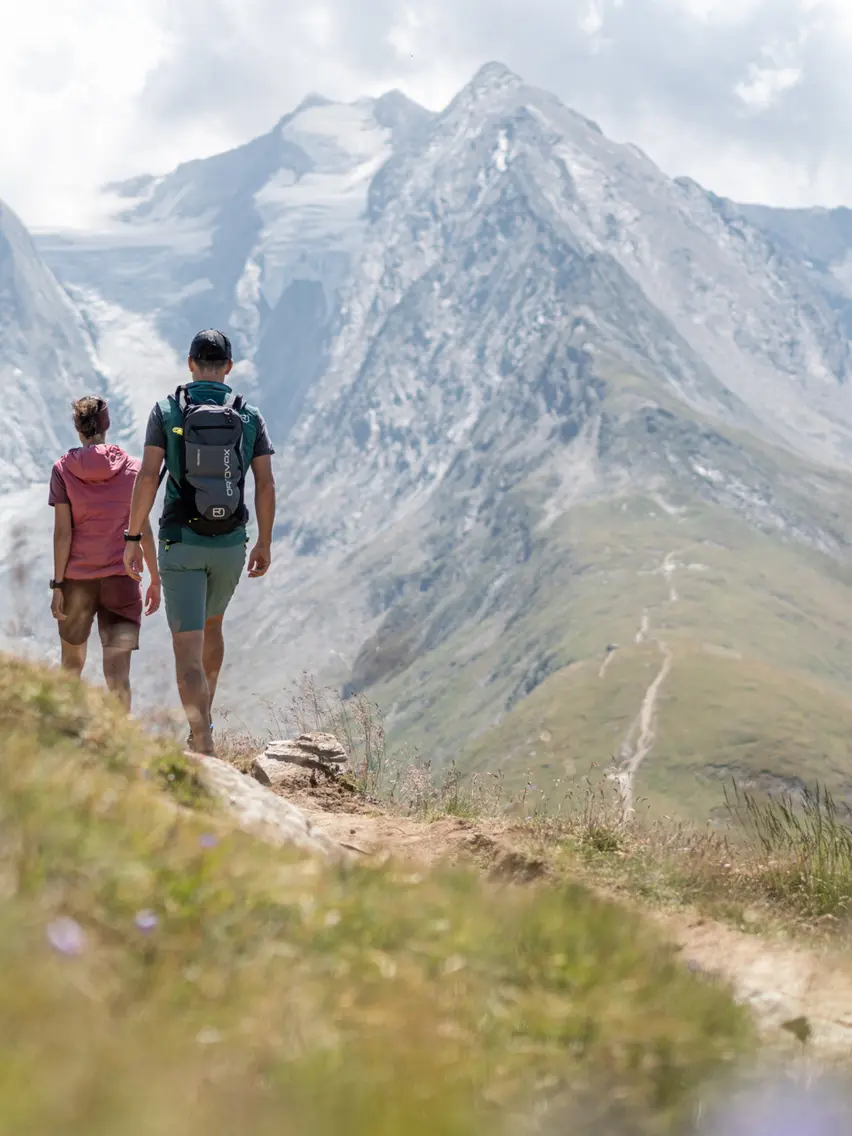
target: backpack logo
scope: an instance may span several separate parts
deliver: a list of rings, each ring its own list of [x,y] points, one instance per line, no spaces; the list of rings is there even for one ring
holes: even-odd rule
[[[227,516],[227,509],[220,507],[213,507],[211,511],[213,517],[217,519],[223,518]]]
[[[231,451],[227,448],[224,452],[224,466],[225,490],[228,497],[232,497],[234,493],[232,482],[231,457]]]

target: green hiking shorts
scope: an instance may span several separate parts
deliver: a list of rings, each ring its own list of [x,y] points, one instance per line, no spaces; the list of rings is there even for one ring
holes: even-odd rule
[[[203,630],[207,619],[223,616],[237,587],[245,565],[247,553],[245,543],[223,547],[210,544],[168,543],[160,541],[158,561],[162,580],[162,587],[169,627],[173,633]]]

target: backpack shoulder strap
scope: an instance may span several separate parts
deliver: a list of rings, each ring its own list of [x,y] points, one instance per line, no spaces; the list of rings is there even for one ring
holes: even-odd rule
[[[186,385],[179,385],[173,396],[170,396],[180,411],[183,414],[192,402]]]
[[[180,485],[182,477],[183,429],[185,409],[181,404],[181,395],[184,388],[178,388],[174,395],[169,396],[158,403],[162,417],[166,445],[164,467],[160,477],[160,483],[169,474],[176,485]]]
[[[183,421],[184,411],[177,397],[177,393],[161,400],[158,404],[167,440],[171,433],[179,433]]]
[[[239,413],[245,408],[245,401],[242,395],[232,392],[226,399],[224,405],[229,407]]]

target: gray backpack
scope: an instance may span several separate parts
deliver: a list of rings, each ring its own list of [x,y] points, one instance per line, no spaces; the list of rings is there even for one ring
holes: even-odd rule
[[[213,402],[193,403],[185,387],[180,387],[169,400],[170,413],[165,422],[167,443],[166,460],[163,476],[168,473],[176,491],[167,502],[166,515],[199,535],[214,536],[229,533],[247,523],[248,511],[245,505],[245,479],[242,408],[244,404],[241,395],[230,395],[222,406]]]

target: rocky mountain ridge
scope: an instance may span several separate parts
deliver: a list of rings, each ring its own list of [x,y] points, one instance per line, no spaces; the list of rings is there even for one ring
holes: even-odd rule
[[[16,396],[7,400],[12,419],[0,437],[0,480],[4,493],[13,492],[42,475],[61,447],[69,445],[72,437],[66,414],[57,413],[60,405],[69,401],[81,379],[91,388],[102,389],[105,381],[98,373],[89,335],[77,311],[36,252],[31,237],[15,214],[0,201],[0,387]]]

